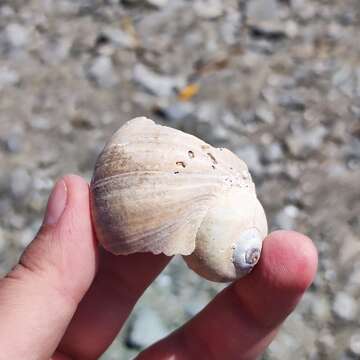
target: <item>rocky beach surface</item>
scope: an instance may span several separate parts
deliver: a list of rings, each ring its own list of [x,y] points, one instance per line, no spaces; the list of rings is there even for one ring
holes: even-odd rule
[[[315,281],[264,356],[265,360],[304,359],[318,360],[325,359],[360,359],[360,39],[360,4],[358,0],[193,0],[71,0],[2,0],[0,6],[0,269],[2,276],[10,269],[38,230],[49,193],[56,179],[67,173],[77,173],[90,180],[96,158],[109,136],[126,121],[136,116],[145,115],[160,123],[189,132],[216,146],[229,148],[247,162],[266,211],[271,229],[292,229],[305,233],[313,239],[319,251],[319,270]],[[175,258],[147,291],[136,307],[124,330],[102,359],[130,359],[140,350],[169,333],[201,310],[223,286],[205,281],[187,269],[181,258]]]

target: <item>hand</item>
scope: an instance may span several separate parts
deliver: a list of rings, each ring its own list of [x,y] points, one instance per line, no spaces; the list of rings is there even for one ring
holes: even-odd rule
[[[78,176],[67,176],[58,182],[50,197],[43,225],[39,233],[23,254],[18,264],[0,283],[0,359],[51,359],[55,360],[76,359],[96,359],[105,351],[121,328],[136,302],[147,287],[168,263],[170,259],[163,255],[139,254],[121,257],[116,257],[98,248],[93,232],[90,217],[88,184]],[[250,275],[232,284],[219,294],[203,311],[177,331],[137,356],[140,360],[231,359],[254,359],[262,353],[275,336],[281,324],[294,308],[302,295],[312,281],[317,267],[317,253],[310,239],[295,232],[279,231],[268,236],[264,242],[262,259]]]

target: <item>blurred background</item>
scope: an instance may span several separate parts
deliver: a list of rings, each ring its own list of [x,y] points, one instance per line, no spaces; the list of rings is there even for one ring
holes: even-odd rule
[[[6,274],[38,230],[48,195],[56,179],[66,173],[77,173],[90,180],[96,158],[109,136],[126,121],[137,115],[146,115],[159,122],[191,133],[216,146],[228,147],[248,163],[271,228],[295,229],[312,237],[320,253],[319,271],[314,283],[263,358],[272,360],[295,359],[360,359],[360,4],[359,0],[196,0],[192,1],[180,0],[0,0],[0,272]],[[130,359],[141,349],[167,334],[202,309],[221,288],[188,271],[181,259],[175,259],[146,292],[121,335],[102,359]]]

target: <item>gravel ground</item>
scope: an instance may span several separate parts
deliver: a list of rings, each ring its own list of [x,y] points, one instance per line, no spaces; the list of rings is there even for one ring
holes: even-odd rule
[[[0,7],[0,272],[6,273],[38,229],[49,192],[57,177],[72,171],[90,179],[95,159],[109,135],[127,120],[137,115],[146,115],[161,123],[190,132],[215,145],[230,148],[248,163],[272,229],[280,228],[295,229],[313,237],[319,251],[320,261],[316,280],[263,358],[268,359],[360,359],[360,353],[360,236],[360,11],[359,0],[253,0],[249,1],[119,0],[2,0]],[[180,259],[176,259],[146,292],[122,334],[102,359],[130,359],[141,349],[171,331],[199,311],[221,287],[201,279],[187,269]]]

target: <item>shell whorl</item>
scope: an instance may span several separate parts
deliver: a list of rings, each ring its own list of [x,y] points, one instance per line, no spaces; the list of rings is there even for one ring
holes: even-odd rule
[[[115,254],[128,254],[138,252],[190,255],[195,249],[198,230],[210,208],[219,195],[235,189],[244,189],[256,198],[254,185],[245,163],[228,150],[215,148],[195,137],[177,130],[156,124],[151,120],[142,117],[129,121],[114,134],[98,159],[91,185],[91,206],[97,236],[101,244],[108,250]]]

